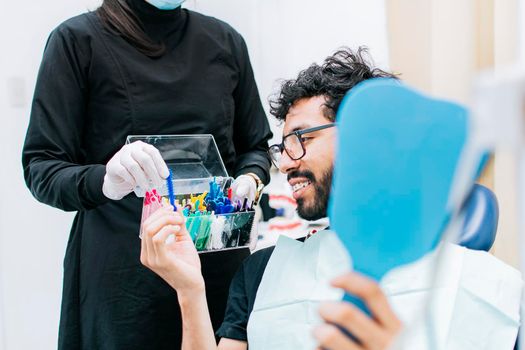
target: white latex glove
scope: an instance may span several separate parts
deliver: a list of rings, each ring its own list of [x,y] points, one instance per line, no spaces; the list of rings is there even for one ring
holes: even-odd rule
[[[255,199],[256,195],[257,188],[257,184],[254,178],[248,175],[241,175],[235,179],[231,186],[232,192],[232,199],[235,204],[239,199],[243,204],[245,198],[248,198],[247,204],[251,205]]]
[[[154,146],[141,141],[137,141],[123,146],[110,160],[106,166],[106,172],[102,189],[105,196],[113,200],[119,200],[133,191],[137,185],[146,191],[153,187],[161,186],[165,180],[169,175],[169,170],[160,153]]]

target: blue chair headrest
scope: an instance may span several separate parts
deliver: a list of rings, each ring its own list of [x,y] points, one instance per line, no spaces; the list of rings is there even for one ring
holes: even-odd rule
[[[458,244],[471,249],[488,251],[493,245],[496,235],[499,213],[499,209],[497,199],[493,192],[489,189],[479,184],[475,184],[470,194],[464,204],[462,210],[465,216],[463,227]]]

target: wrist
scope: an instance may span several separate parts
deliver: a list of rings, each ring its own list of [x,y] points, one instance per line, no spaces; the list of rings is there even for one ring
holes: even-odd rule
[[[104,178],[104,180],[102,188],[102,192],[104,196],[111,200],[119,200],[123,198],[124,197],[119,194],[117,194],[112,187],[110,183],[110,181],[106,175]]]
[[[181,309],[187,308],[194,305],[202,300],[206,300],[206,294],[205,289],[203,284],[202,288],[193,289],[191,290],[177,291],[177,295],[179,303]]]
[[[177,292],[178,297],[180,301],[192,300],[200,297],[206,293],[204,278],[203,278],[201,274],[198,278],[194,278],[183,283],[183,285],[179,284],[177,287],[175,283],[171,283],[170,279],[165,279]]]
[[[113,181],[110,176],[106,173],[103,180],[102,193],[108,198],[112,200],[119,200],[121,199],[133,191],[133,186],[125,181],[117,182],[119,183]]]

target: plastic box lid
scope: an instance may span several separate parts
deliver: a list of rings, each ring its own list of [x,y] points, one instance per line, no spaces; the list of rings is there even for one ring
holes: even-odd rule
[[[227,172],[217,147],[217,146],[212,134],[198,134],[194,135],[130,135],[127,137],[126,144],[138,141],[141,141],[155,146],[160,152],[167,165],[172,171],[173,176],[174,194],[203,193],[209,189],[209,182],[214,179],[224,187],[227,182],[231,180]],[[134,190],[138,197],[144,197],[145,190],[138,187]],[[168,192],[165,184],[162,188],[157,188],[157,191],[162,195]]]

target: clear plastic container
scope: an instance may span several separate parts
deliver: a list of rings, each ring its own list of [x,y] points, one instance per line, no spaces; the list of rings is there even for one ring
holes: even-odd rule
[[[249,246],[251,240],[254,221],[254,211],[247,211],[227,214],[192,216],[186,218],[186,227],[195,244],[197,251],[203,252],[228,249]]]
[[[251,242],[254,226],[255,210],[237,212],[224,214],[215,214],[211,213],[196,215],[191,215],[186,217],[186,227],[196,247],[198,252],[205,252],[237,248],[249,246]],[[142,229],[145,220],[154,212],[162,207],[162,202],[168,203],[167,197],[158,195],[160,198],[153,200],[147,196],[144,199],[141,226]],[[177,209],[182,212],[183,207],[179,206]]]
[[[139,141],[154,145],[158,149],[172,172],[172,180],[174,193],[178,200],[189,198],[191,193],[196,196],[209,191],[211,181],[215,181],[224,192],[230,187],[232,180],[228,175],[217,147],[212,135],[132,135],[127,138],[127,143]],[[195,244],[197,250],[201,253],[250,246],[255,214],[253,210],[224,214],[211,214],[191,215],[186,217],[186,226]],[[156,196],[152,203],[151,198],[145,197],[145,191],[139,187],[134,190],[138,197],[144,197],[141,226],[146,219],[157,209],[162,206],[162,201],[167,201],[168,192],[167,185],[156,188]]]

